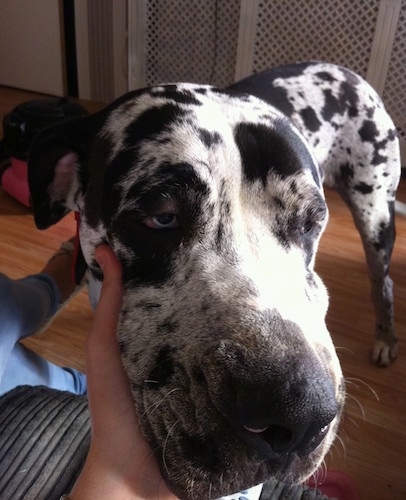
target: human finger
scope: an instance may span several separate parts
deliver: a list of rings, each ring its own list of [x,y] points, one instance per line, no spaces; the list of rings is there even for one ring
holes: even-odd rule
[[[104,277],[102,289],[92,326],[89,332],[86,344],[86,368],[88,383],[89,406],[91,415],[93,436],[103,436],[112,434],[111,423],[125,417],[134,425],[134,406],[127,377],[122,366],[120,352],[116,336],[118,322],[122,301],[121,266],[111,248],[106,245],[101,245],[96,251],[95,257],[103,271]]]

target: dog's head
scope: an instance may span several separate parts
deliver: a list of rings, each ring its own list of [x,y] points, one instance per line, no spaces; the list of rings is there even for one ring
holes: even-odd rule
[[[159,86],[128,94],[100,113],[58,126],[41,133],[32,146],[29,165],[30,185],[36,222],[41,229],[50,226],[72,209],[81,213],[80,239],[92,283],[101,281],[101,273],[93,257],[96,246],[107,241],[120,259],[123,269],[124,297],[118,332],[124,366],[127,371],[143,429],[160,463],[162,473],[172,490],[182,498],[213,498],[251,486],[272,477],[288,481],[302,481],[318,467],[333,440],[343,402],[342,373],[324,320],[328,303],[326,290],[314,270],[315,252],[328,215],[317,167],[304,139],[286,119],[261,100],[204,86],[180,84]]]

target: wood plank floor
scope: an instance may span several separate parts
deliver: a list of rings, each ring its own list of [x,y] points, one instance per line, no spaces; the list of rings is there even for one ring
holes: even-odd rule
[[[321,243],[317,264],[317,269],[328,287],[331,301],[328,316],[328,324],[337,348],[348,384],[348,396],[345,414],[339,437],[327,460],[328,468],[345,471],[354,479],[363,500],[406,500],[406,266],[406,218],[397,217],[397,240],[391,266],[391,274],[395,284],[396,328],[400,340],[398,360],[390,367],[385,369],[372,365],[369,360],[374,328],[374,321],[364,258],[360,242],[346,207],[334,192],[326,191],[330,212],[330,222]],[[74,217],[68,216],[56,226],[41,232],[35,229],[31,212],[0,190],[0,271],[14,278],[39,271],[46,261],[65,239],[74,233]],[[28,341],[28,345],[56,363],[84,369],[83,342],[92,318],[86,292],[82,291],[64,309],[45,333]],[[0,118],[21,101],[31,98],[30,94],[8,89],[0,89]],[[398,198],[406,203],[406,183],[402,182]]]

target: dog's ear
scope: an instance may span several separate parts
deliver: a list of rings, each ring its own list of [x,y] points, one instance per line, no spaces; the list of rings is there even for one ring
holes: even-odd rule
[[[32,143],[29,154],[28,165],[28,176],[31,199],[35,222],[39,229],[44,229],[56,223],[71,210],[80,210],[88,179],[87,165],[93,141],[101,125],[100,113],[95,115],[73,119],[48,128],[38,133]]]

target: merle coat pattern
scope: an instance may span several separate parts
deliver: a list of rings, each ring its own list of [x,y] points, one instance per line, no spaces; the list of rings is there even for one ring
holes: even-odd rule
[[[118,331],[123,363],[128,374],[142,428],[160,462],[162,474],[172,490],[182,498],[215,498],[273,478],[301,482],[318,467],[334,439],[345,399],[342,372],[325,322],[328,300],[326,290],[314,270],[315,253],[328,216],[321,180],[337,188],[351,207],[366,250],[378,319],[374,360],[387,365],[395,355],[391,282],[387,273],[393,241],[393,201],[399,173],[399,160],[394,127],[373,90],[356,75],[336,66],[312,63],[266,71],[223,90],[196,84],[161,85],[128,94],[98,114],[49,129],[37,137],[30,154],[29,177],[36,223],[41,228],[49,227],[72,209],[80,213],[80,242],[89,273],[90,291],[96,301],[102,275],[93,257],[96,246],[105,241],[110,244],[122,262],[124,295]]]

